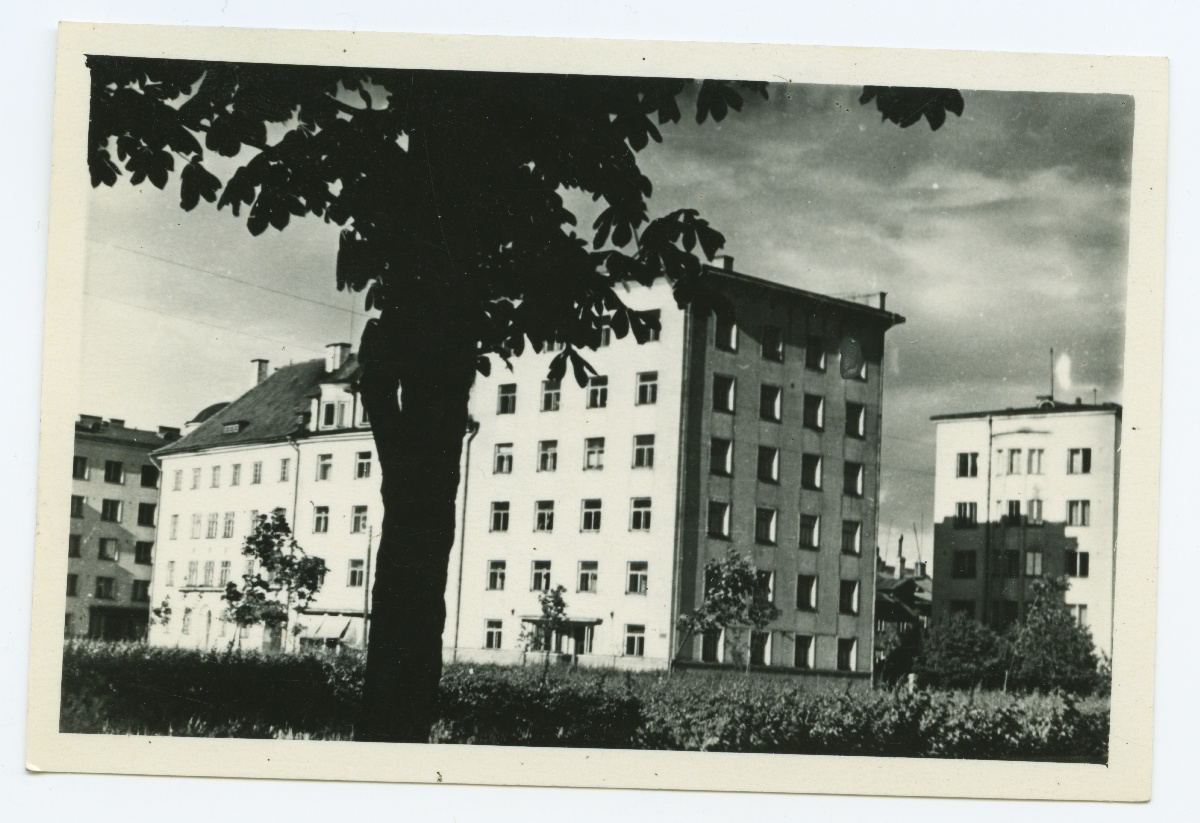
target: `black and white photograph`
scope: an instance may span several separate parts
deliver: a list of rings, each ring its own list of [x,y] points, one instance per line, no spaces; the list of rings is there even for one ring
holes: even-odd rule
[[[400,764],[348,779],[840,792],[850,783],[820,783],[847,755],[913,764],[914,794],[1133,800],[1149,789],[1150,715],[1139,695],[1153,686],[1153,621],[1129,616],[1153,596],[1157,547],[1165,70],[1162,61],[1112,58],[1101,84],[1078,57],[991,56],[1013,75],[978,70],[986,56],[866,59],[799,50],[744,52],[730,45],[459,42],[380,35],[343,47],[335,35],[65,26],[59,52],[29,743],[44,770],[285,777],[317,777],[329,743],[372,745]],[[727,782],[697,783],[704,758],[734,755]],[[606,777],[545,768],[595,756]],[[939,768],[996,779],[939,787]],[[271,763],[253,761],[242,741],[271,746]],[[803,762],[809,777],[774,782]]]

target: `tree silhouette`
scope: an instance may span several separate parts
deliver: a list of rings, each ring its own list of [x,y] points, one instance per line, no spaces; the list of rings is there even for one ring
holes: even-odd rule
[[[371,632],[358,740],[425,741],[436,713],[447,565],[455,528],[454,508],[469,392],[476,370],[486,373],[491,353],[505,359],[558,342],[566,346],[552,361],[551,377],[562,377],[569,365],[582,384],[590,368],[578,350],[597,347],[604,325],[619,338],[647,339],[656,320],[626,307],[613,286],[667,277],[679,305],[725,313],[731,310],[706,284],[701,258],[712,261],[725,239],[692,209],[649,219],[646,203],[653,186],[637,165],[636,153],[662,137],[657,126],[683,118],[678,100],[694,98],[695,120],[719,120],[745,106],[744,94],[767,96],[764,83],[622,77],[321,67],[90,56],[91,100],[88,161],[93,185],[114,185],[125,172],[134,186],[146,181],[161,189],[178,170],[182,209],[192,210],[203,200],[244,218],[251,234],[284,229],[294,217],[312,215],[342,226],[335,284],[365,293],[366,306],[381,313],[363,329],[358,390],[369,414],[380,459],[384,518],[376,565]],[[874,102],[884,119],[906,127],[924,118],[935,129],[964,103],[954,90],[867,87],[861,102]],[[578,234],[560,191],[585,192],[603,205],[588,239]],[[240,165],[223,181],[205,167],[206,152],[237,159]]]

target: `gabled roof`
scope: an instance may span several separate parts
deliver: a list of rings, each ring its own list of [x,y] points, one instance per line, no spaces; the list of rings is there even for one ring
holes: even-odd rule
[[[158,450],[153,454],[160,456],[203,449],[251,443],[281,441],[292,435],[305,432],[305,415],[310,409],[310,399],[324,382],[346,382],[337,378],[352,364],[347,364],[332,375],[326,374],[324,358],[281,367],[236,400],[213,413],[197,428],[181,439]],[[234,423],[241,424],[227,434],[225,426]]]

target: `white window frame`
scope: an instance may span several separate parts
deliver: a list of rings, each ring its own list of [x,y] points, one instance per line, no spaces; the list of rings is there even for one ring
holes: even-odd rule
[[[648,497],[631,498],[630,509],[630,531],[649,531],[651,527],[652,513],[652,499]]]
[[[593,594],[597,593],[598,587],[598,561],[579,561],[577,573],[577,593]]]
[[[605,375],[594,375],[590,377],[587,386],[587,409],[606,408],[608,399],[608,377]]]
[[[329,525],[329,506],[315,506],[314,510],[313,533],[318,534],[323,534],[328,533]]]
[[[492,560],[488,562],[488,569],[486,589],[489,591],[502,591],[505,589],[507,565],[506,560]]]
[[[493,501],[490,508],[489,531],[494,533],[505,532],[509,531],[510,521],[510,501]]]
[[[579,531],[589,533],[597,533],[601,530],[602,516],[602,499],[593,498],[585,499],[581,502],[581,527]]]
[[[553,472],[557,470],[558,444],[558,440],[545,440],[538,443],[538,466],[537,471],[542,472]]]
[[[513,443],[496,443],[494,449],[493,474],[511,474],[513,465]]]
[[[554,528],[555,500],[539,500],[535,502],[535,532],[542,532],[549,533],[553,532]]]
[[[655,438],[655,434],[643,434],[639,435],[634,435],[633,444],[633,468],[653,468],[654,462]]]
[[[332,476],[333,456],[331,453],[317,454],[316,471],[316,481],[321,482],[331,480]]]
[[[584,461],[583,469],[587,471],[603,470],[604,457],[606,442],[604,437],[595,437],[593,438],[585,438]]]
[[[636,377],[636,405],[653,405],[657,403],[658,375],[657,371],[647,372],[638,373]]]

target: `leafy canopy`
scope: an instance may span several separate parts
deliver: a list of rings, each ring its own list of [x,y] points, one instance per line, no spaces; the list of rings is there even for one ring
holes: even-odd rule
[[[233,581],[228,582],[223,597],[227,603],[226,618],[240,627],[262,624],[269,627],[286,626],[292,609],[309,606],[319,590],[328,571],[322,558],[307,555],[294,540],[282,509],[275,509],[270,516],[260,515],[251,534],[247,536],[241,553],[255,562],[244,576],[241,588]]]
[[[161,189],[178,170],[181,207],[191,211],[203,200],[244,219],[251,234],[287,227],[293,218],[311,215],[342,226],[336,276],[338,287],[364,291],[366,306],[390,313],[429,311],[431,300],[464,323],[479,349],[478,369],[487,372],[487,352],[508,360],[529,345],[537,352],[554,342],[567,344],[552,366],[560,378],[570,363],[581,385],[589,368],[576,349],[598,347],[602,327],[644,342],[656,324],[655,316],[626,308],[613,286],[668,277],[679,304],[726,313],[730,308],[706,286],[701,259],[712,260],[726,240],[692,209],[682,209],[651,220],[647,208],[653,185],[638,167],[636,153],[662,139],[661,126],[682,120],[681,99],[693,103],[696,122],[718,121],[747,104],[744,95],[767,97],[766,83],[715,80],[324,67],[91,56],[91,113],[88,160],[93,186],[112,186],[126,173],[134,186],[146,181]],[[874,102],[884,119],[906,128],[924,118],[934,130],[964,105],[954,90],[866,87],[860,102]],[[587,195],[601,207],[587,237],[564,202],[567,191]],[[223,178],[213,170],[219,165],[236,167]],[[210,164],[213,154],[236,163]],[[379,330],[372,322],[363,343]]]

